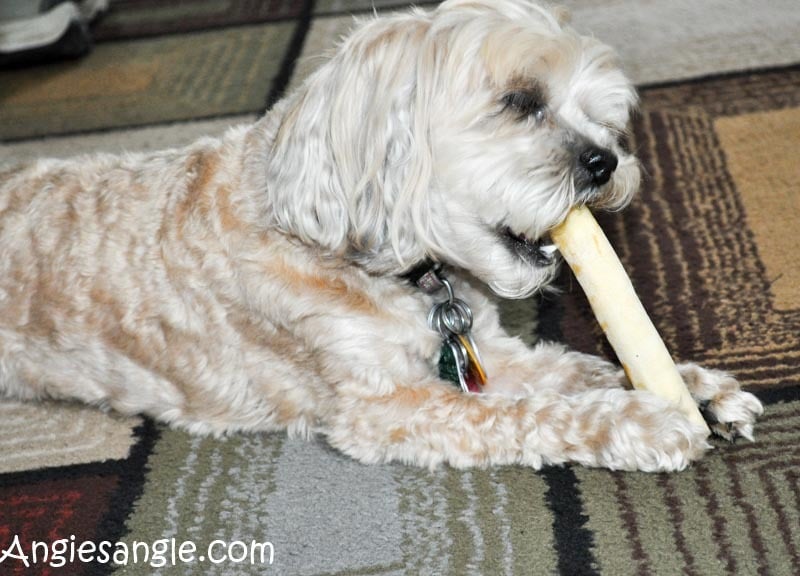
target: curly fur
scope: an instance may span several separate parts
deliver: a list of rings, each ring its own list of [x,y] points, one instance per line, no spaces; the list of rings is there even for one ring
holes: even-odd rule
[[[637,96],[606,45],[572,31],[560,13],[520,0],[449,0],[431,12],[420,10],[361,22],[324,65],[256,124],[232,129],[222,139],[204,139],[186,148],[156,153],[46,160],[0,173],[0,391],[8,397],[76,399],[127,413],[141,413],[201,433],[287,429],[297,435],[324,434],[333,446],[367,463],[394,460],[429,466],[444,462],[457,466],[575,462],[620,469],[671,470],[681,469],[707,449],[706,435],[666,402],[647,393],[623,390],[623,373],[605,361],[544,343],[531,350],[505,333],[482,284],[502,296],[516,298],[546,288],[558,266],[521,253],[508,238],[531,248],[578,203],[620,210],[639,188],[639,164],[620,144]],[[436,376],[440,339],[425,323],[435,298],[410,286],[401,275],[424,257],[444,262],[457,292],[475,310],[475,331],[490,377],[485,394],[463,394]],[[749,435],[761,404],[726,375],[686,365],[687,383],[726,432]],[[580,153],[588,147],[605,149],[619,160],[610,181],[589,183],[580,176]]]

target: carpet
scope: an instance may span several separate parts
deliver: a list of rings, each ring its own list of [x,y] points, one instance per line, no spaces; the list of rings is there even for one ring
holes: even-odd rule
[[[796,151],[800,140],[800,55],[796,34],[800,16],[791,2],[719,2],[666,4],[623,0],[591,2],[568,1],[576,25],[618,45],[641,90],[642,102],[631,139],[647,173],[641,194],[626,212],[599,217],[674,356],[731,371],[767,405],[753,443],[716,441],[713,452],[685,472],[671,475],[616,473],[570,466],[532,470],[511,466],[488,470],[421,470],[400,465],[363,466],[336,453],[319,440],[304,442],[278,434],[199,438],[138,418],[127,418],[65,403],[0,403],[0,554],[33,541],[108,542],[133,551],[140,543],[193,543],[203,555],[211,542],[235,543],[226,562],[173,562],[172,551],[136,561],[83,563],[78,556],[26,567],[20,558],[8,557],[0,564],[1,574],[485,574],[749,574],[800,574],[800,258],[793,235],[800,221]],[[0,163],[41,156],[175,146],[254,118],[304,77],[352,22],[350,13],[367,14],[373,9],[367,0],[292,1],[186,0],[177,3],[120,0],[96,27],[97,48],[83,61],[0,73]],[[503,320],[526,340],[557,339],[583,351],[611,355],[574,278],[566,269],[559,281],[562,294],[503,304]],[[271,544],[273,563],[249,562],[252,542]],[[375,5],[381,10],[398,6],[388,1]]]

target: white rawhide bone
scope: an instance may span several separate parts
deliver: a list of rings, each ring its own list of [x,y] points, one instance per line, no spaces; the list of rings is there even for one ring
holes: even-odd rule
[[[590,211],[583,206],[572,210],[563,223],[551,232],[551,236],[582,287],[597,319],[619,359],[632,385],[638,389],[644,389],[676,403],[691,421],[707,426],[684,383],[665,345],[637,296],[629,278],[612,247]]]

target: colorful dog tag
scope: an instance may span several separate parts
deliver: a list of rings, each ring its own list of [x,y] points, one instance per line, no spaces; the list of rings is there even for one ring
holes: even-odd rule
[[[470,372],[474,372],[474,375],[481,389],[486,384],[487,378],[482,364],[477,346],[472,338],[471,333],[458,335],[458,339],[465,351],[467,356],[468,364],[467,368]]]
[[[463,392],[480,393],[487,380],[478,349],[470,333],[472,325],[472,314],[468,305],[454,296],[452,288],[446,279],[439,278],[448,291],[449,300],[434,305],[429,314],[428,323],[430,327],[440,333],[443,338],[439,363],[439,374],[441,378],[459,385]]]

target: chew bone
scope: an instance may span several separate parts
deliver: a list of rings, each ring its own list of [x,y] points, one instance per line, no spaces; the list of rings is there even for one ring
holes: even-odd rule
[[[677,404],[690,420],[708,427],[686,387],[667,349],[643,307],[623,267],[606,237],[589,210],[583,206],[572,210],[563,223],[551,232],[551,236],[582,287],[597,319],[619,359],[632,385],[638,389],[645,389]]]

